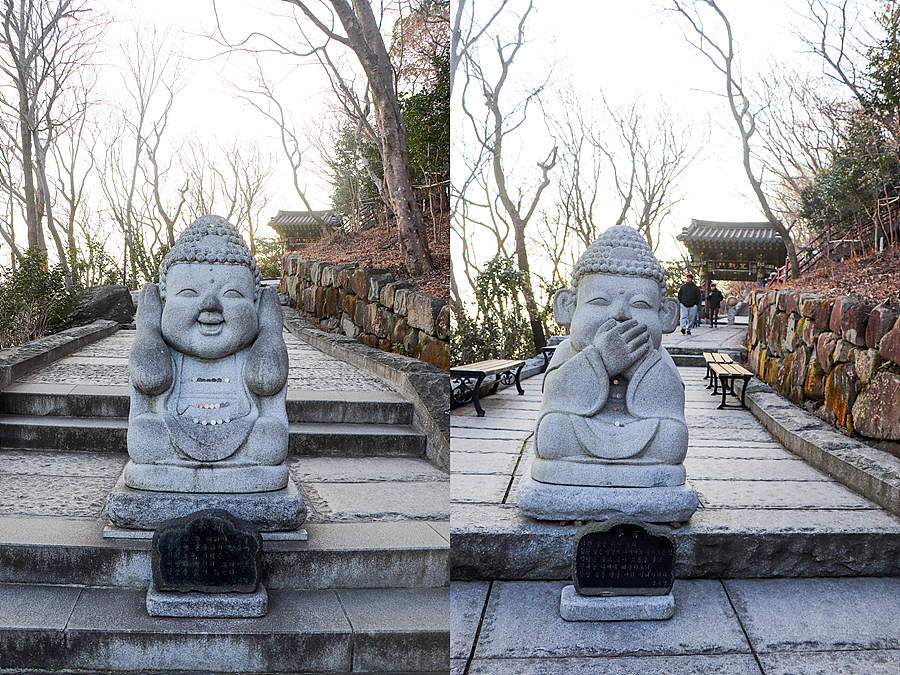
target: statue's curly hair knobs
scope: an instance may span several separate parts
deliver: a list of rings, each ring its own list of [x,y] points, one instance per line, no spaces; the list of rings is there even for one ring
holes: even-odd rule
[[[576,290],[580,280],[584,275],[594,273],[643,277],[656,281],[660,289],[660,295],[664,297],[667,285],[665,273],[646,241],[634,228],[625,225],[611,227],[593,241],[578,260],[573,270],[572,279],[572,288]]]
[[[261,276],[257,262],[250,252],[238,230],[224,218],[214,215],[207,215],[199,218],[181,233],[176,244],[161,262],[159,273],[159,286],[161,299],[165,302],[166,290],[166,275],[172,265],[180,263],[201,263],[242,265],[248,267],[255,277],[255,292],[254,301],[259,299]],[[209,236],[219,237],[222,241],[213,247],[202,241]]]

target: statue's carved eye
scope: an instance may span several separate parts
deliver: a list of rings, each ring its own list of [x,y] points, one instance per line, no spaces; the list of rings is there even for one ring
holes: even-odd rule
[[[600,306],[606,306],[610,305],[610,300],[605,296],[599,296],[589,300],[589,304]]]
[[[244,298],[243,294],[236,290],[231,289],[224,292],[224,297],[229,298]]]
[[[638,309],[651,309],[650,303],[644,300],[640,299],[636,299],[632,301],[631,306]]]
[[[188,288],[180,290],[177,294],[178,297],[192,298],[198,296],[198,293],[194,289]]]

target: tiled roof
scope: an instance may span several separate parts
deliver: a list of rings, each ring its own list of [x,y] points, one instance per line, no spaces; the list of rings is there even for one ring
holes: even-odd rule
[[[687,245],[712,243],[719,244],[773,244],[782,242],[781,238],[769,222],[717,222],[692,219],[690,226],[686,227],[676,238]]]
[[[277,215],[270,219],[269,225],[278,231],[278,228],[300,228],[313,226],[317,226],[313,213],[326,223],[329,227],[339,227],[341,223],[340,215],[332,210],[323,210],[321,211],[278,211]]]

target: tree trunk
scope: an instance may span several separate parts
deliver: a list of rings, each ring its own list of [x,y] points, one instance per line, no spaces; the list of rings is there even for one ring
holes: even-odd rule
[[[28,246],[46,250],[46,246],[37,207],[34,178],[34,165],[32,153],[32,143],[30,127],[28,121],[29,115],[27,95],[24,90],[23,83],[19,83],[19,104],[20,126],[22,145],[22,160],[24,179],[24,187],[28,242]]]
[[[524,273],[523,293],[533,337],[535,353],[539,353],[546,344],[546,338],[532,288],[530,270],[525,244],[525,227],[527,223],[523,221],[517,221],[515,225],[516,247],[517,264],[520,271]]]
[[[368,80],[382,144],[382,153],[385,181],[393,210],[397,219],[401,250],[408,273],[414,276],[432,271],[434,266],[430,253],[421,208],[416,200],[409,175],[407,137],[395,91],[393,69],[369,0],[352,0],[353,8],[344,0],[330,0],[347,34],[349,43],[359,59]]]

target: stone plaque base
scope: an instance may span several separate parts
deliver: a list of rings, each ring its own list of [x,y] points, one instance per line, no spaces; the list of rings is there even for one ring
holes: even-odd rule
[[[560,616],[567,621],[624,621],[665,620],[671,618],[675,611],[675,603],[673,594],[649,596],[628,595],[606,596],[584,596],[577,594],[573,585],[568,585],[562,589],[560,604]]]
[[[517,502],[520,509],[525,515],[540,520],[558,521],[581,520],[605,520],[617,515],[627,515],[649,523],[683,522],[688,520],[700,504],[696,491],[687,485],[668,487],[600,487],[541,483],[533,479],[530,465],[525,468],[517,492]]]
[[[146,598],[146,607],[150,616],[167,617],[218,618],[249,618],[266,616],[267,611],[267,593],[264,586],[260,583],[255,593],[211,593],[191,592],[183,593],[158,591],[151,581]]]
[[[287,531],[296,529],[305,521],[307,510],[305,501],[294,481],[290,478],[286,488],[271,492],[241,494],[223,493],[173,493],[139,490],[127,487],[123,475],[107,497],[106,513],[117,527],[141,530],[154,530],[164,521],[186,516],[195,512],[213,508],[222,509],[241,519],[249,522],[260,531]]]

